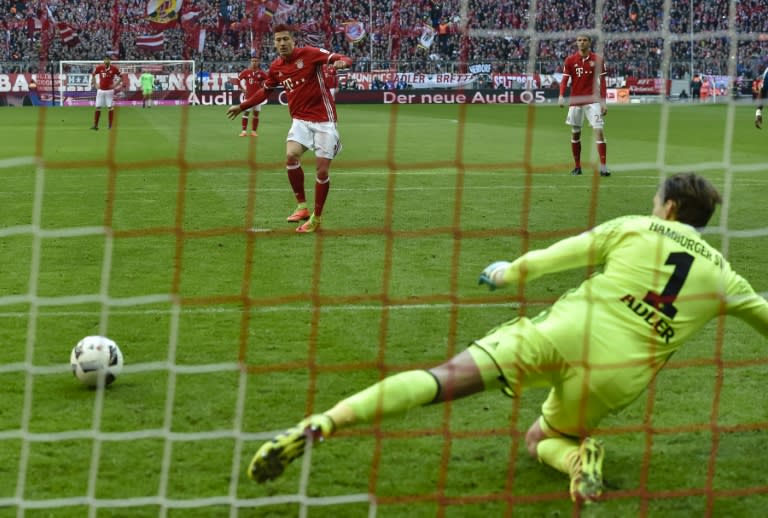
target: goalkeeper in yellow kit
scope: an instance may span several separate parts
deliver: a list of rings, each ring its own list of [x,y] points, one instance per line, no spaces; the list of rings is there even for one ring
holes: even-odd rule
[[[667,177],[654,196],[652,216],[630,216],[613,219],[582,234],[559,241],[547,249],[530,251],[513,262],[494,262],[483,271],[479,281],[493,289],[504,286],[514,287],[549,273],[591,265],[603,265],[603,271],[590,277],[535,318],[516,318],[500,325],[445,363],[432,369],[407,371],[389,377],[341,401],[324,413],[311,416],[261,446],[248,467],[248,475],[259,483],[278,477],[289,463],[302,455],[307,440],[324,440],[339,429],[420,406],[460,398],[485,390],[500,387],[506,394],[517,396],[527,387],[546,386],[552,389],[525,437],[530,455],[570,476],[573,501],[592,502],[602,494],[603,444],[589,436],[604,416],[622,409],[640,395],[674,352],[695,332],[720,314],[730,314],[745,320],[764,336],[768,336],[768,304],[695,229],[705,227],[721,199],[715,188],[705,179],[691,172]]]
[[[142,108],[148,107],[152,107],[152,95],[154,87],[155,78],[148,70],[144,70],[140,77],[140,82],[142,89]]]

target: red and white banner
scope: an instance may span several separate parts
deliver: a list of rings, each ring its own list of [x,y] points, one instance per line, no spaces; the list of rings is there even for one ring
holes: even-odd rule
[[[201,11],[195,6],[185,9],[181,16],[181,26],[184,33],[184,39],[186,47],[199,52],[203,52],[204,45],[206,37],[206,30],[201,28],[199,21]]]
[[[181,15],[180,20],[183,29],[184,28],[199,24],[199,18],[201,14],[201,10],[194,6],[187,8]]]
[[[79,38],[75,28],[68,24],[64,22],[58,22],[57,27],[62,43],[68,46],[73,46],[79,43]]]
[[[162,33],[152,35],[147,35],[137,36],[135,42],[137,48],[147,51],[152,52],[162,51],[164,48],[164,34]]]

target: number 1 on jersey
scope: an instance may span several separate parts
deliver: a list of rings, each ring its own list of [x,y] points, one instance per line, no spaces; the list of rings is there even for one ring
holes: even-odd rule
[[[661,294],[649,291],[644,298],[643,301],[659,310],[665,315],[673,320],[678,310],[673,303],[679,294],[690,271],[694,258],[693,256],[685,252],[674,252],[669,255],[665,263],[667,265],[674,265],[674,270],[669,280],[663,290]]]

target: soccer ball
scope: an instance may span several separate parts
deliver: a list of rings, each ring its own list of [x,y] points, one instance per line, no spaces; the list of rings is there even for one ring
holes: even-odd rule
[[[78,342],[71,351],[70,361],[73,374],[84,384],[90,387],[105,386],[110,385],[122,371],[123,365],[123,355],[117,344],[109,338],[101,336],[87,336]]]

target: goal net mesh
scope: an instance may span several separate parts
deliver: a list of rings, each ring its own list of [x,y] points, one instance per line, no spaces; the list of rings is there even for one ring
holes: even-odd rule
[[[606,128],[612,177],[606,181],[587,172],[597,169],[590,129],[584,128],[585,178],[572,179],[568,129],[555,102],[488,106],[338,105],[345,148],[331,168],[332,186],[321,233],[302,237],[283,222],[294,203],[285,177],[284,150],[290,116],[278,103],[263,107],[258,138],[238,138],[240,121],[226,121],[223,107],[172,106],[146,110],[118,105],[115,130],[88,133],[93,93],[83,81],[99,61],[75,61],[77,52],[51,40],[49,48],[72,61],[41,57],[41,71],[61,67],[61,99],[73,99],[73,109],[43,107],[25,112],[6,137],[16,144],[0,152],[4,205],[0,222],[0,261],[5,279],[0,294],[2,404],[0,408],[0,516],[380,516],[447,516],[578,515],[580,508],[569,501],[567,478],[528,458],[524,435],[547,393],[535,390],[515,400],[492,391],[446,405],[433,405],[343,431],[294,462],[279,480],[263,486],[250,481],[244,472],[257,447],[300,420],[395,372],[433,367],[508,318],[539,311],[592,272],[574,272],[501,293],[479,289],[476,276],[490,261],[514,257],[627,212],[647,213],[658,181],[670,173],[693,170],[712,178],[724,195],[724,205],[705,233],[765,296],[764,244],[768,239],[764,148],[755,147],[752,106],[729,95],[732,82],[720,89],[718,106],[680,105],[661,88],[653,103],[610,109]],[[656,78],[662,85],[691,71],[734,79],[766,55],[766,9],[748,2],[587,1],[315,2],[230,2],[199,3],[205,18],[227,8],[233,19],[221,31],[219,54],[243,62],[250,54],[272,55],[269,31],[234,23],[238,9],[302,24],[307,42],[335,47],[354,57],[361,71],[434,70],[448,54],[457,74],[492,60],[501,83],[527,92],[546,63],[561,63],[581,30],[594,36],[596,51],[606,56],[611,76]],[[719,318],[678,355],[637,402],[596,430],[607,446],[605,513],[614,516],[753,516],[768,494],[760,460],[766,431],[764,339],[752,330]],[[123,372],[108,390],[87,391],[72,376],[66,359],[79,338],[103,334],[118,342],[126,359]],[[116,61],[139,96],[138,75],[147,68],[161,81],[154,98],[191,89],[195,61]],[[106,45],[119,44],[135,59],[131,45],[147,26],[123,29],[112,40],[97,30],[89,37]],[[349,15],[366,22],[367,38],[354,43],[341,28]],[[312,200],[314,161],[309,152],[302,159]],[[433,43],[421,26],[440,7]],[[118,2],[109,7],[142,10],[147,2]],[[59,2],[56,22],[68,21]],[[696,128],[701,142],[685,140]]]

